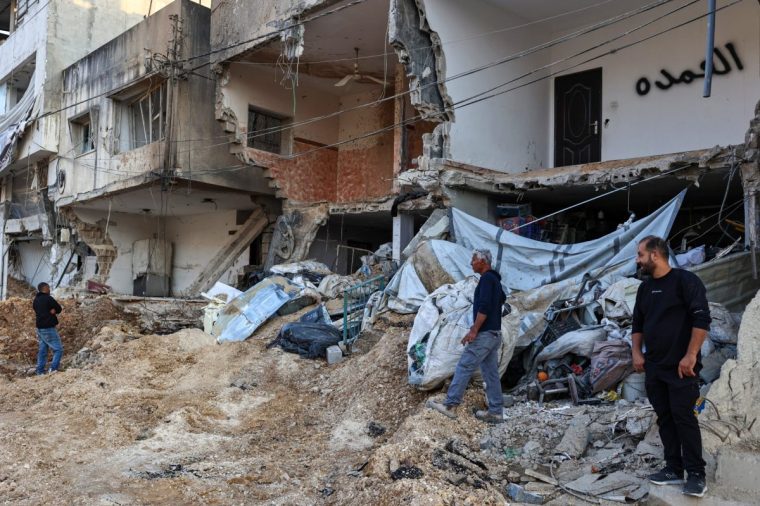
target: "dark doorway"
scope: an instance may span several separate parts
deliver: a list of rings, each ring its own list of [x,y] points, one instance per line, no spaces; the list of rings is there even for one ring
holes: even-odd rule
[[[591,70],[555,78],[555,167],[595,162],[601,161],[601,115],[602,93],[602,68]]]

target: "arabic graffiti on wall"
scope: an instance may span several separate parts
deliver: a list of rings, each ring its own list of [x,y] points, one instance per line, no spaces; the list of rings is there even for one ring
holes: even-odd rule
[[[684,70],[677,77],[665,69],[661,69],[660,73],[664,78],[664,82],[658,79],[654,81],[654,86],[661,90],[667,90],[673,86],[679,84],[689,84],[697,79],[705,77],[705,72],[706,62],[703,60],[700,65],[702,72],[696,72],[689,69]],[[720,48],[714,48],[714,54],[717,62],[714,61],[714,67],[713,71],[714,75],[722,75],[729,74],[733,69],[731,63]],[[742,71],[744,67],[733,43],[726,43],[725,48],[735,65],[736,71]],[[649,79],[645,77],[641,77],[636,83],[636,91],[638,95],[643,96],[647,95],[651,91],[652,85]]]

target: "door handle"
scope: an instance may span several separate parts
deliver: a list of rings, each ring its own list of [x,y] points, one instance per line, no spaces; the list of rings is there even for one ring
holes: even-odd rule
[[[593,128],[593,134],[596,135],[598,134],[598,130],[599,122],[598,120],[593,122],[590,125],[591,128]]]

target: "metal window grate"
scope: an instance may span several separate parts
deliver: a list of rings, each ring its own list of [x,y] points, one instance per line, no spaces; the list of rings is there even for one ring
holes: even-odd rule
[[[380,275],[353,286],[344,291],[343,334],[343,344],[347,346],[356,341],[360,332],[365,308],[371,295],[374,293],[383,289],[385,285],[385,277]]]
[[[278,154],[281,154],[282,134],[280,130],[283,123],[283,118],[249,107],[248,128],[248,147]]]

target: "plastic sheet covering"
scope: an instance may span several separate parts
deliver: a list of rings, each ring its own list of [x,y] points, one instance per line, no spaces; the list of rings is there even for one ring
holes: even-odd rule
[[[718,344],[736,344],[738,340],[738,325],[731,314],[723,305],[709,302],[710,315],[712,320],[709,333],[710,340]]]
[[[635,259],[638,240],[648,235],[667,237],[686,193],[685,189],[662,207],[648,216],[620,228],[612,233],[597,239],[577,244],[556,244],[537,241],[519,235],[482,221],[456,209],[452,209],[452,225],[456,242],[468,250],[484,248],[491,250],[494,260],[494,268],[500,272],[506,287],[517,290],[526,290],[568,279],[579,280],[586,272],[630,260],[622,274],[635,274]]]
[[[343,276],[336,274],[330,274],[321,280],[317,289],[320,295],[321,295],[328,299],[334,299],[342,295],[345,290],[357,284],[357,280],[351,276]]]
[[[628,319],[632,318],[637,292],[641,281],[634,278],[625,278],[610,286],[602,295],[599,299],[603,309],[605,317],[611,319],[618,319],[616,318]]]
[[[301,293],[303,289],[286,278],[279,276],[272,276],[263,280],[225,306],[213,326],[211,334],[216,336],[219,343],[226,342],[243,341],[249,337],[268,319],[278,311],[281,307]]]
[[[389,298],[388,307],[395,312],[408,314],[416,312],[425,300],[428,295],[441,286],[458,282],[474,274],[470,265],[472,252],[461,246],[447,241],[437,240],[432,240],[421,244],[391,280],[385,290]]]
[[[17,104],[6,114],[0,117],[0,176],[7,168],[11,162],[14,149],[19,139],[28,125],[36,116],[36,111],[38,103],[36,99],[35,88],[33,84],[36,81],[34,73],[31,78],[29,86],[24,94]]]
[[[572,354],[589,358],[591,357],[595,343],[606,340],[607,338],[607,331],[602,327],[586,328],[566,333],[550,344],[543,349],[536,358],[536,362],[538,363],[553,359],[561,358],[568,354]]]
[[[633,372],[631,348],[624,340],[609,340],[595,343],[591,360],[589,380],[592,386],[593,393],[595,393],[612,388]]]
[[[685,268],[700,265],[705,262],[705,246],[701,245],[686,252],[675,256],[675,263],[677,267]]]
[[[422,390],[429,390],[439,387],[445,380],[453,375],[456,365],[464,350],[461,341],[472,325],[472,301],[478,281],[477,277],[471,276],[455,284],[447,284],[434,291],[425,301],[416,316],[407,346],[408,362],[408,380],[410,384]],[[503,334],[499,366],[500,374],[504,373],[514,350],[514,342],[509,335]]]

